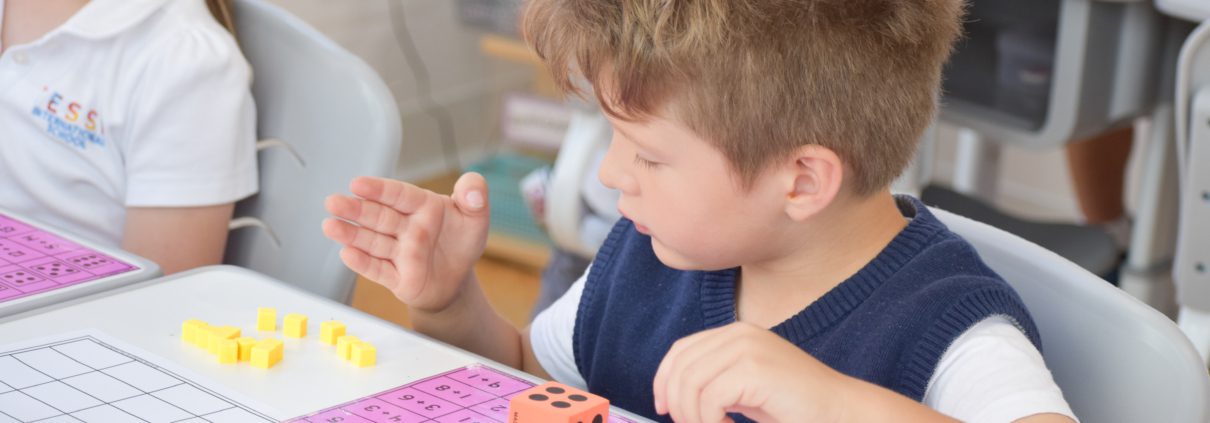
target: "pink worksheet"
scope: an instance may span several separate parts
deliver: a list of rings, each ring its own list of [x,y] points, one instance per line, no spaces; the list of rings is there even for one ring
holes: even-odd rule
[[[0,213],[0,304],[16,299],[88,282],[137,270],[135,266]]]
[[[419,423],[424,422],[447,423],[505,423],[509,400],[514,395],[531,387],[536,384],[481,365],[473,365],[433,376],[383,392],[290,420],[290,422],[335,423]],[[611,423],[625,422],[634,423],[633,420],[611,415],[609,419]]]

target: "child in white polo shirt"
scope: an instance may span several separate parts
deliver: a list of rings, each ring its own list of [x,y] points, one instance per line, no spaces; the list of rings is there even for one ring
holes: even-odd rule
[[[127,250],[157,261],[166,273],[221,261],[234,202],[256,192],[255,113],[250,90],[251,71],[231,34],[211,16],[230,23],[226,4],[213,0],[119,0],[0,0],[0,143],[0,206],[34,217],[77,235]]]

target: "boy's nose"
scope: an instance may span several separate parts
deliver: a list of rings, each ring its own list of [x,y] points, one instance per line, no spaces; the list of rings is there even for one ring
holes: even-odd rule
[[[611,141],[600,165],[597,176],[604,186],[621,191],[625,192],[622,181],[626,177],[619,160],[621,153],[617,142]]]

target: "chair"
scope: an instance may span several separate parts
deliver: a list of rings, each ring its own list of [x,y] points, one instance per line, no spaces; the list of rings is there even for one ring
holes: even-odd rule
[[[1094,135],[1151,112],[1155,100],[1164,22],[1149,2],[1136,0],[973,0],[966,34],[946,68],[945,93],[939,120],[972,130],[978,137],[963,138],[959,148],[955,190],[930,185],[919,195],[927,204],[938,205],[1009,231],[1047,248],[1101,276],[1113,279],[1117,272],[1120,252],[1109,234],[1097,228],[1080,225],[1029,221],[997,210],[991,204],[996,187],[998,152],[1003,144],[1040,150],[1061,148],[1069,142]],[[1146,211],[1138,219],[1139,227],[1148,227]],[[1139,208],[1152,207],[1148,201]]]
[[[574,110],[568,129],[552,170],[547,196],[545,224],[552,241],[561,248],[587,259],[593,258],[602,241],[585,237],[591,209],[604,210],[616,210],[616,197],[612,204],[588,204],[587,201],[601,201],[594,197],[586,198],[583,194],[589,178],[597,178],[593,161],[609,146],[612,130],[602,111],[594,110]],[[611,216],[612,220],[603,224],[607,231],[617,219]]]
[[[937,217],[953,231],[974,245],[986,263],[1008,281],[1020,295],[1033,317],[1041,335],[1044,358],[1076,415],[1085,422],[1204,422],[1210,420],[1210,377],[1193,347],[1177,326],[1163,315],[1075,264],[1037,245],[1002,230],[941,210],[933,210]]]
[[[395,170],[401,139],[401,126],[397,106],[387,86],[369,66],[297,18],[263,0],[235,0],[234,13],[242,48],[254,71],[253,94],[258,110],[260,193],[237,204],[224,262],[255,270],[337,301],[348,302],[356,276],[338,259],[339,245],[324,238],[320,224],[327,215],[323,205],[327,194],[346,191],[348,182],[358,175],[390,176]]]
[[[1173,107],[1175,112],[1174,128],[1180,173],[1180,221],[1173,270],[1180,308],[1178,315],[1179,324],[1193,342],[1204,360],[1210,363],[1210,276],[1206,270],[1210,259],[1210,193],[1210,133],[1210,3],[1203,0],[1157,0],[1157,7],[1166,14],[1193,23],[1200,23],[1183,42],[1177,66]]]

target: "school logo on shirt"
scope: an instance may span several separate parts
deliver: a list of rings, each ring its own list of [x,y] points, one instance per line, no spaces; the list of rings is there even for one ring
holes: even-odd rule
[[[47,87],[43,87],[43,91],[46,95],[45,100],[35,105],[31,113],[38,121],[46,123],[46,132],[52,137],[79,149],[85,149],[90,145],[103,148],[107,145],[101,125],[101,118],[98,112]]]

